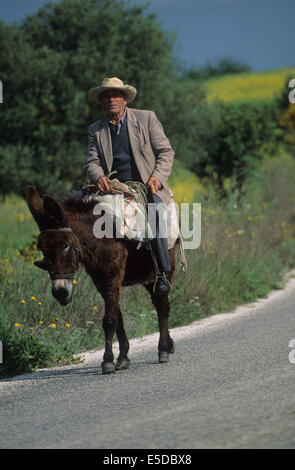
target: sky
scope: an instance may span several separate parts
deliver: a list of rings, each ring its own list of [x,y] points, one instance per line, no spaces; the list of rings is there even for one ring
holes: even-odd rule
[[[155,13],[164,30],[177,33],[176,55],[182,63],[188,66],[200,66],[205,64],[207,60],[215,62],[225,57],[229,57],[247,63],[255,71],[267,70],[282,67],[295,66],[294,36],[295,26],[295,0],[150,0],[147,12]],[[9,23],[20,20],[25,16],[35,12],[49,0],[0,0],[0,19]],[[130,0],[131,4],[145,5],[146,0]]]

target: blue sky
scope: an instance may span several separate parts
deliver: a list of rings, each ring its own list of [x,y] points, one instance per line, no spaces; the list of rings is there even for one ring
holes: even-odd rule
[[[294,41],[295,19],[295,0],[151,0],[148,11],[156,14],[164,29],[176,32],[178,38],[176,51],[179,58],[187,65],[203,65],[207,60],[215,61],[226,56],[241,60],[249,64],[254,71],[286,67],[295,65]],[[7,22],[21,19],[26,15],[36,12],[48,0],[0,0],[0,18]],[[146,0],[131,0],[131,3],[146,4]]]

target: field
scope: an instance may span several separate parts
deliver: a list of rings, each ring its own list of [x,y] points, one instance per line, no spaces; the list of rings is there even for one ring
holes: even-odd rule
[[[206,81],[206,89],[209,102],[211,102],[217,99],[226,102],[245,100],[270,100],[279,97],[288,78],[295,78],[295,67],[290,68],[280,69],[268,71],[253,73],[246,73],[233,75],[223,76],[219,78],[214,78]]]

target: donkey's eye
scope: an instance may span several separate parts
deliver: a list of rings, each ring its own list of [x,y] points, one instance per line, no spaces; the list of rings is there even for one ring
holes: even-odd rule
[[[66,256],[69,250],[70,246],[71,245],[64,245],[63,251],[63,255]]]

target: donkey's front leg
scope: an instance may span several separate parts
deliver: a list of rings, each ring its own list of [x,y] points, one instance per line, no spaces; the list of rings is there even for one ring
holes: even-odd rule
[[[156,308],[158,317],[159,327],[159,336],[158,351],[159,363],[165,363],[169,362],[169,354],[173,354],[175,351],[175,347],[174,342],[170,335],[168,328],[168,322],[170,307],[169,299],[168,298],[168,294],[164,294],[158,295],[153,292],[153,284],[149,284],[145,285],[150,294],[153,304]]]
[[[113,353],[112,346],[114,334],[117,330],[119,321],[118,314],[119,316],[119,301],[121,286],[119,281],[114,281],[108,284],[102,295],[104,299],[105,303],[105,314],[103,320],[103,326],[105,337],[105,350],[103,358],[103,361],[101,365],[103,374],[115,373],[114,355]]]
[[[118,313],[118,327],[116,332],[119,343],[119,348],[120,350],[119,355],[117,359],[116,366],[116,370],[121,370],[128,369],[130,364],[130,361],[128,357],[129,345],[128,339],[125,331],[123,322],[122,313],[120,308],[119,306]]]

